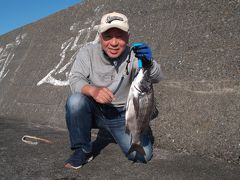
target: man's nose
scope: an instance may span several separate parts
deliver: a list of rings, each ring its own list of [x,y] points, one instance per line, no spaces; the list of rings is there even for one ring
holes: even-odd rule
[[[118,41],[116,37],[113,37],[111,41],[111,45],[113,46],[117,46],[118,45]]]

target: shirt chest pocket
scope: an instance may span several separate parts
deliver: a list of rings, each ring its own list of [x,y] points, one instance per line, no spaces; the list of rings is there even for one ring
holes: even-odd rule
[[[92,83],[98,86],[104,86],[106,87],[110,85],[114,81],[115,77],[115,75],[114,74],[104,73],[96,73],[92,79]]]
[[[114,75],[108,75],[110,74],[106,75],[101,75],[101,77],[100,77],[102,81],[107,82],[109,83],[113,81],[114,77]]]

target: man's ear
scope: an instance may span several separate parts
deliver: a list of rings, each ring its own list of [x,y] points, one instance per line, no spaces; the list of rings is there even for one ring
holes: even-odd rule
[[[130,35],[130,31],[128,31],[128,37],[127,44],[129,44]]]

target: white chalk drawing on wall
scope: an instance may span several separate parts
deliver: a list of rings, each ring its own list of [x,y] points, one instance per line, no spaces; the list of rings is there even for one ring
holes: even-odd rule
[[[19,35],[16,37],[14,42],[8,44],[3,48],[4,47],[0,47],[0,82],[4,79],[9,72],[8,66],[13,59],[15,55],[15,49],[20,45],[22,41],[27,35],[25,32],[24,34],[20,35]]]
[[[64,42],[61,46],[60,60],[58,64],[42,79],[37,83],[37,87],[45,83],[47,83],[56,86],[65,86],[69,85],[68,77],[69,75],[69,68],[72,64],[75,59],[76,56],[79,48],[80,48],[87,44],[92,43],[97,43],[98,41],[98,34],[97,30],[99,26],[95,24],[98,19],[100,10],[103,8],[103,5],[98,7],[94,10],[95,14],[94,18],[88,18],[84,24],[85,25],[90,25],[90,27],[78,30],[81,25],[80,22],[76,23],[75,23],[70,27],[70,31],[74,32],[78,31],[76,36],[75,37],[71,37]],[[94,33],[96,34],[94,40],[90,42],[90,39]],[[68,60],[65,56],[70,53],[73,54]],[[59,78],[55,77],[60,74],[64,76],[64,79]],[[79,40],[82,39],[84,40]]]

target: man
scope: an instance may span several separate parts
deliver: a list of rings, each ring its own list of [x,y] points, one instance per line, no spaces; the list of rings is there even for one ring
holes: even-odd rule
[[[143,134],[141,138],[141,143],[146,154],[145,157],[135,152],[126,155],[131,145],[131,136],[125,132],[125,106],[130,86],[134,78],[138,71],[137,58],[143,59],[143,66],[150,68],[152,82],[155,83],[159,81],[162,76],[160,66],[152,58],[151,49],[145,44],[139,44],[131,51],[128,45],[129,37],[129,29],[128,20],[126,16],[120,13],[113,12],[103,16],[99,28],[99,36],[100,42],[96,44],[89,44],[80,49],[71,70],[69,79],[71,89],[73,93],[68,99],[66,105],[66,121],[70,138],[71,148],[74,152],[66,162],[65,167],[70,168],[77,169],[92,159],[91,129],[96,126],[99,128],[105,128],[113,137],[129,160],[144,162],[149,161],[152,156],[152,146],[149,134]]]

